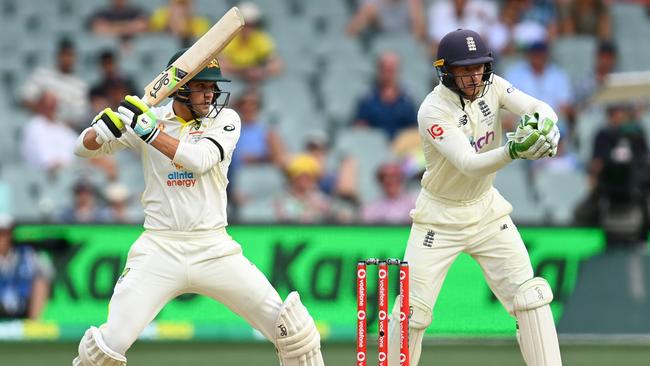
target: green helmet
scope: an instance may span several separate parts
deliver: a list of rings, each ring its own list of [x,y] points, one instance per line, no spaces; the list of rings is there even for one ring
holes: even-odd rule
[[[209,62],[207,66],[193,77],[190,81],[197,81],[195,80],[218,82],[229,82],[232,81],[223,77],[218,60],[215,58]],[[221,91],[217,84],[216,89],[217,93],[215,95],[213,102],[217,114],[228,102],[230,92]],[[170,96],[181,102],[191,106],[189,103],[189,96],[191,91],[188,85],[189,82],[183,85],[174,93]],[[168,67],[181,56],[189,48],[183,48],[176,52],[170,59],[167,65]],[[217,99],[221,96],[225,96],[225,101],[221,104],[217,106]]]
[[[203,80],[219,82],[230,82],[231,80],[224,78],[221,72],[219,63],[215,57],[203,70],[201,70],[198,74],[194,76],[191,80]],[[170,59],[167,65],[168,66],[178,59],[189,48],[183,48],[175,53]]]

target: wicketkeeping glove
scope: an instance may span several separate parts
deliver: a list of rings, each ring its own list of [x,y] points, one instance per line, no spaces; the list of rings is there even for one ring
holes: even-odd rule
[[[109,108],[106,108],[92,119],[91,126],[95,132],[97,137],[96,138],[97,143],[102,144],[112,140],[114,140],[122,136],[122,132],[125,130],[125,126],[117,114]]]
[[[523,115],[520,119],[517,128],[514,132],[507,133],[508,142],[507,143],[509,154],[512,159],[527,159],[536,160],[549,155],[552,151],[551,144],[547,141],[546,136],[536,129],[537,125],[537,121],[533,116],[527,115]]]
[[[548,143],[551,144],[551,151],[548,157],[552,157],[556,155],[560,137],[560,133],[559,129],[557,125],[557,121],[554,121],[548,118],[545,118],[541,121],[539,121],[539,114],[535,113],[533,116],[537,122],[537,126],[535,128],[539,130],[542,135],[544,135]]]
[[[130,95],[125,97],[125,100],[121,102],[118,108],[118,114],[123,122],[131,127],[136,135],[140,137],[144,141],[149,144],[153,142],[160,132],[157,126],[157,117],[139,97]]]

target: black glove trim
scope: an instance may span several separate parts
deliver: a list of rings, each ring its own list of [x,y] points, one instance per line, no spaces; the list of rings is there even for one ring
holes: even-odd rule
[[[115,137],[119,138],[122,136],[122,132],[115,125],[112,119],[105,113],[103,113],[100,118],[105,124],[111,132]]]
[[[131,123],[131,124],[132,129],[134,125],[136,120],[139,115],[143,114],[143,111],[128,102],[122,101],[120,104],[120,106],[124,107],[129,110],[134,114]]]

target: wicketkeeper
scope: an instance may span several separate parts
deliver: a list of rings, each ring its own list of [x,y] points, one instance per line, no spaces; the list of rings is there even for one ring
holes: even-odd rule
[[[493,58],[479,34],[470,30],[457,30],[447,34],[440,42],[435,66],[441,82],[422,102],[418,115],[418,123],[426,161],[426,171],[421,181],[422,188],[411,216],[413,223],[404,258],[410,265],[410,303],[412,307],[409,328],[411,366],[417,366],[420,356],[423,334],[432,321],[433,308],[449,267],[461,252],[469,254],[479,263],[490,288],[509,313],[518,319],[517,337],[524,360],[530,366],[561,366],[560,352],[550,304],[553,298],[551,288],[545,279],[534,276],[528,253],[518,232],[509,215],[513,208],[492,185],[496,172],[517,159],[538,159],[555,156],[560,135],[557,126],[557,115],[547,104],[523,93],[492,72]],[[399,366],[399,306],[395,306],[389,328],[389,366]],[[516,129],[502,145],[501,108],[522,116]]]

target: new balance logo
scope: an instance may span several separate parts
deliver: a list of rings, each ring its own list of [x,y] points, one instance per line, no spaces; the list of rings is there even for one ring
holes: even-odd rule
[[[469,52],[470,51],[475,51],[477,50],[475,42],[473,38],[473,37],[469,36],[471,37],[466,37],[467,44]]]
[[[435,234],[432,230],[429,230],[425,236],[423,243],[423,245],[430,248],[433,246],[433,242]]]
[[[461,127],[467,124],[468,122],[468,118],[466,114],[465,114],[459,118],[458,123],[458,127]]]

